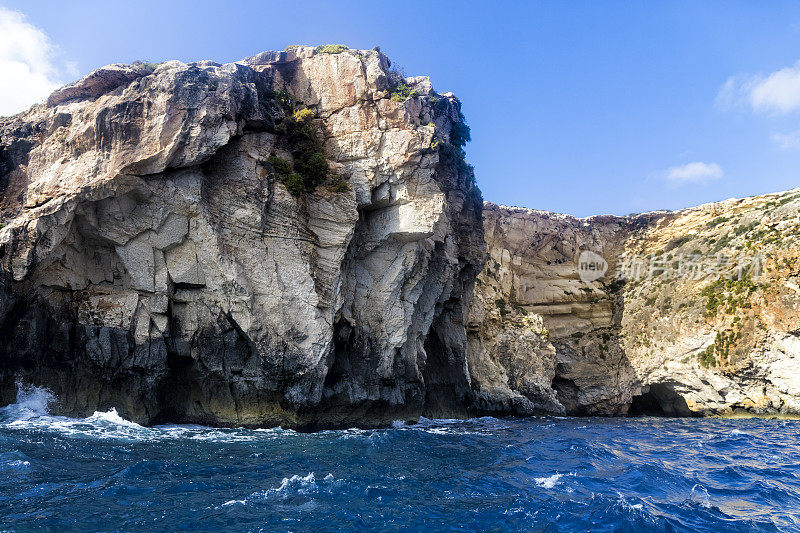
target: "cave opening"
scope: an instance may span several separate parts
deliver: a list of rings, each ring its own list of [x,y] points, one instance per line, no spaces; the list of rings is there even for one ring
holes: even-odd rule
[[[434,320],[424,341],[426,360],[422,370],[425,396],[423,415],[432,418],[461,418],[469,416],[464,406],[468,403],[470,388],[465,369],[466,338],[463,327],[460,300],[452,298],[443,304],[441,312]]]
[[[587,413],[580,406],[578,399],[580,389],[577,385],[574,380],[558,376],[552,380],[552,387],[556,394],[558,400],[564,407],[568,415],[573,416],[585,416]]]
[[[645,387],[640,395],[633,396],[631,404],[628,411],[628,415],[633,417],[640,416],[677,417],[695,416],[689,408],[685,399],[680,394],[675,391],[673,385],[661,383],[659,384],[653,384]]]

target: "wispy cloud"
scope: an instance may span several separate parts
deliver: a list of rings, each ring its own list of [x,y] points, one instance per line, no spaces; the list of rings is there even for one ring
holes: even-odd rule
[[[710,181],[720,179],[724,176],[724,172],[721,166],[716,163],[708,163],[696,161],[679,166],[671,167],[662,173],[662,177],[670,184],[674,186],[679,186],[689,184],[704,184]]]
[[[774,133],[771,137],[773,141],[777,144],[780,149],[785,150],[792,150],[800,148],[800,130],[788,133]]]
[[[48,36],[40,29],[26,21],[25,15],[19,12],[0,7],[0,115],[10,115],[24,110],[31,105],[45,97],[62,83],[61,74],[75,69],[69,65],[58,63],[59,51],[51,42]]]
[[[795,65],[781,69],[766,75],[739,75],[730,77],[721,87],[716,98],[716,105],[721,108],[726,109],[744,106],[750,108],[754,111],[775,114],[783,114],[800,110],[800,60]]]

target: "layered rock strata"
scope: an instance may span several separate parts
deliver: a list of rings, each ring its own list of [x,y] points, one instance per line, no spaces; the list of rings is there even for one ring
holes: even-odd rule
[[[450,133],[464,120],[454,95],[435,93],[426,77],[400,79],[381,52],[294,47],[283,52],[266,52],[229,65],[211,62],[111,65],[59,90],[26,113],[0,120],[0,388],[4,402],[12,401],[17,382],[51,388],[62,414],[81,415],[114,407],[126,418],[146,424],[174,421],[219,425],[318,427],[386,424],[392,419],[466,414],[471,395],[466,358],[465,313],[484,254],[480,192]],[[281,176],[278,161],[300,172],[303,155],[287,133],[288,120],[309,120],[329,167],[327,182],[293,196]]]
[[[469,354],[474,390],[486,396],[485,407],[502,412],[510,405],[520,405],[531,411],[583,415],[657,414],[662,415],[800,414],[800,189],[787,192],[717,203],[674,212],[660,212],[624,217],[601,216],[582,219],[540,211],[485,204],[484,219],[489,259],[479,278],[470,316]],[[606,271],[581,271],[581,260],[594,257],[606,262]]]
[[[723,202],[675,212],[581,218],[483,203],[462,149],[469,136],[456,97],[435,92],[426,77],[402,78],[382,53],[332,46],[263,53],[229,65],[214,62],[111,65],[53,93],[46,102],[0,122],[0,403],[11,402],[20,383],[47,387],[56,395],[58,413],[80,416],[111,408],[139,423],[184,422],[231,426],[285,426],[303,429],[383,425],[397,419],[488,414],[672,415],[800,413],[800,191]]]

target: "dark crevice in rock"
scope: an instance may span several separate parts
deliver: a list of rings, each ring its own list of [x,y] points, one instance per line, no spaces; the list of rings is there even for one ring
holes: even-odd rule
[[[586,414],[585,410],[581,405],[578,398],[580,390],[574,380],[560,377],[555,377],[552,383],[552,387],[555,391],[559,402],[563,405],[568,415],[579,416],[583,416]]]
[[[423,377],[425,385],[425,398],[424,415],[433,418],[467,417],[468,413],[470,389],[466,371],[465,352],[466,338],[461,315],[461,300],[452,298],[443,304],[441,311],[432,324],[424,343],[426,359],[423,371]]]
[[[629,416],[646,416],[679,417],[698,416],[690,410],[685,399],[679,394],[674,389],[671,384],[653,384],[643,390],[642,394],[634,396],[628,412]]]

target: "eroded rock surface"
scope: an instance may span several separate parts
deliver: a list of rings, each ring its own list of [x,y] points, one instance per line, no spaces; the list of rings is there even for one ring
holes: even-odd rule
[[[788,192],[716,203],[676,212],[658,212],[626,217],[601,216],[584,219],[538,211],[485,204],[484,219],[489,259],[478,280],[470,316],[469,353],[473,388],[493,399],[483,407],[503,412],[510,403],[524,406],[532,412],[615,415],[631,413],[690,416],[716,414],[800,414],[800,189]],[[595,253],[608,263],[604,276],[580,275],[579,261],[582,253]]]
[[[112,65],[58,91],[26,113],[0,120],[0,387],[4,401],[11,401],[17,381],[45,386],[55,392],[62,413],[80,415],[115,407],[125,416],[142,423],[175,421],[230,425],[311,427],[384,424],[396,418],[467,413],[471,396],[466,358],[465,311],[484,258],[480,195],[471,172],[451,143],[450,132],[463,118],[455,96],[435,93],[426,77],[405,79],[412,96],[392,99],[390,63],[380,51],[348,51],[330,54],[296,46],[284,52],[266,52],[232,64],[167,62],[159,65]],[[307,194],[292,196],[269,161],[271,156],[293,161],[281,126],[298,109],[310,109],[337,186],[322,185]]]
[[[381,52],[294,47],[223,65],[214,62],[111,65],[53,93],[46,102],[0,124],[0,404],[13,401],[18,383],[46,386],[56,394],[58,412],[77,416],[115,407],[122,416],[146,424],[165,422],[309,428],[383,425],[397,419],[486,414],[659,414],[800,413],[800,191],[729,201],[676,212],[587,219],[483,203],[461,148],[468,136],[456,97],[435,92],[426,77],[400,79]],[[757,255],[764,261],[759,275],[739,279],[740,267],[729,260]],[[323,183],[309,182],[299,173],[314,162],[308,151],[321,150]],[[712,272],[685,270],[695,258],[729,258]],[[302,118],[315,140],[302,146],[289,126]],[[644,276],[621,275],[633,257],[645,258]]]

